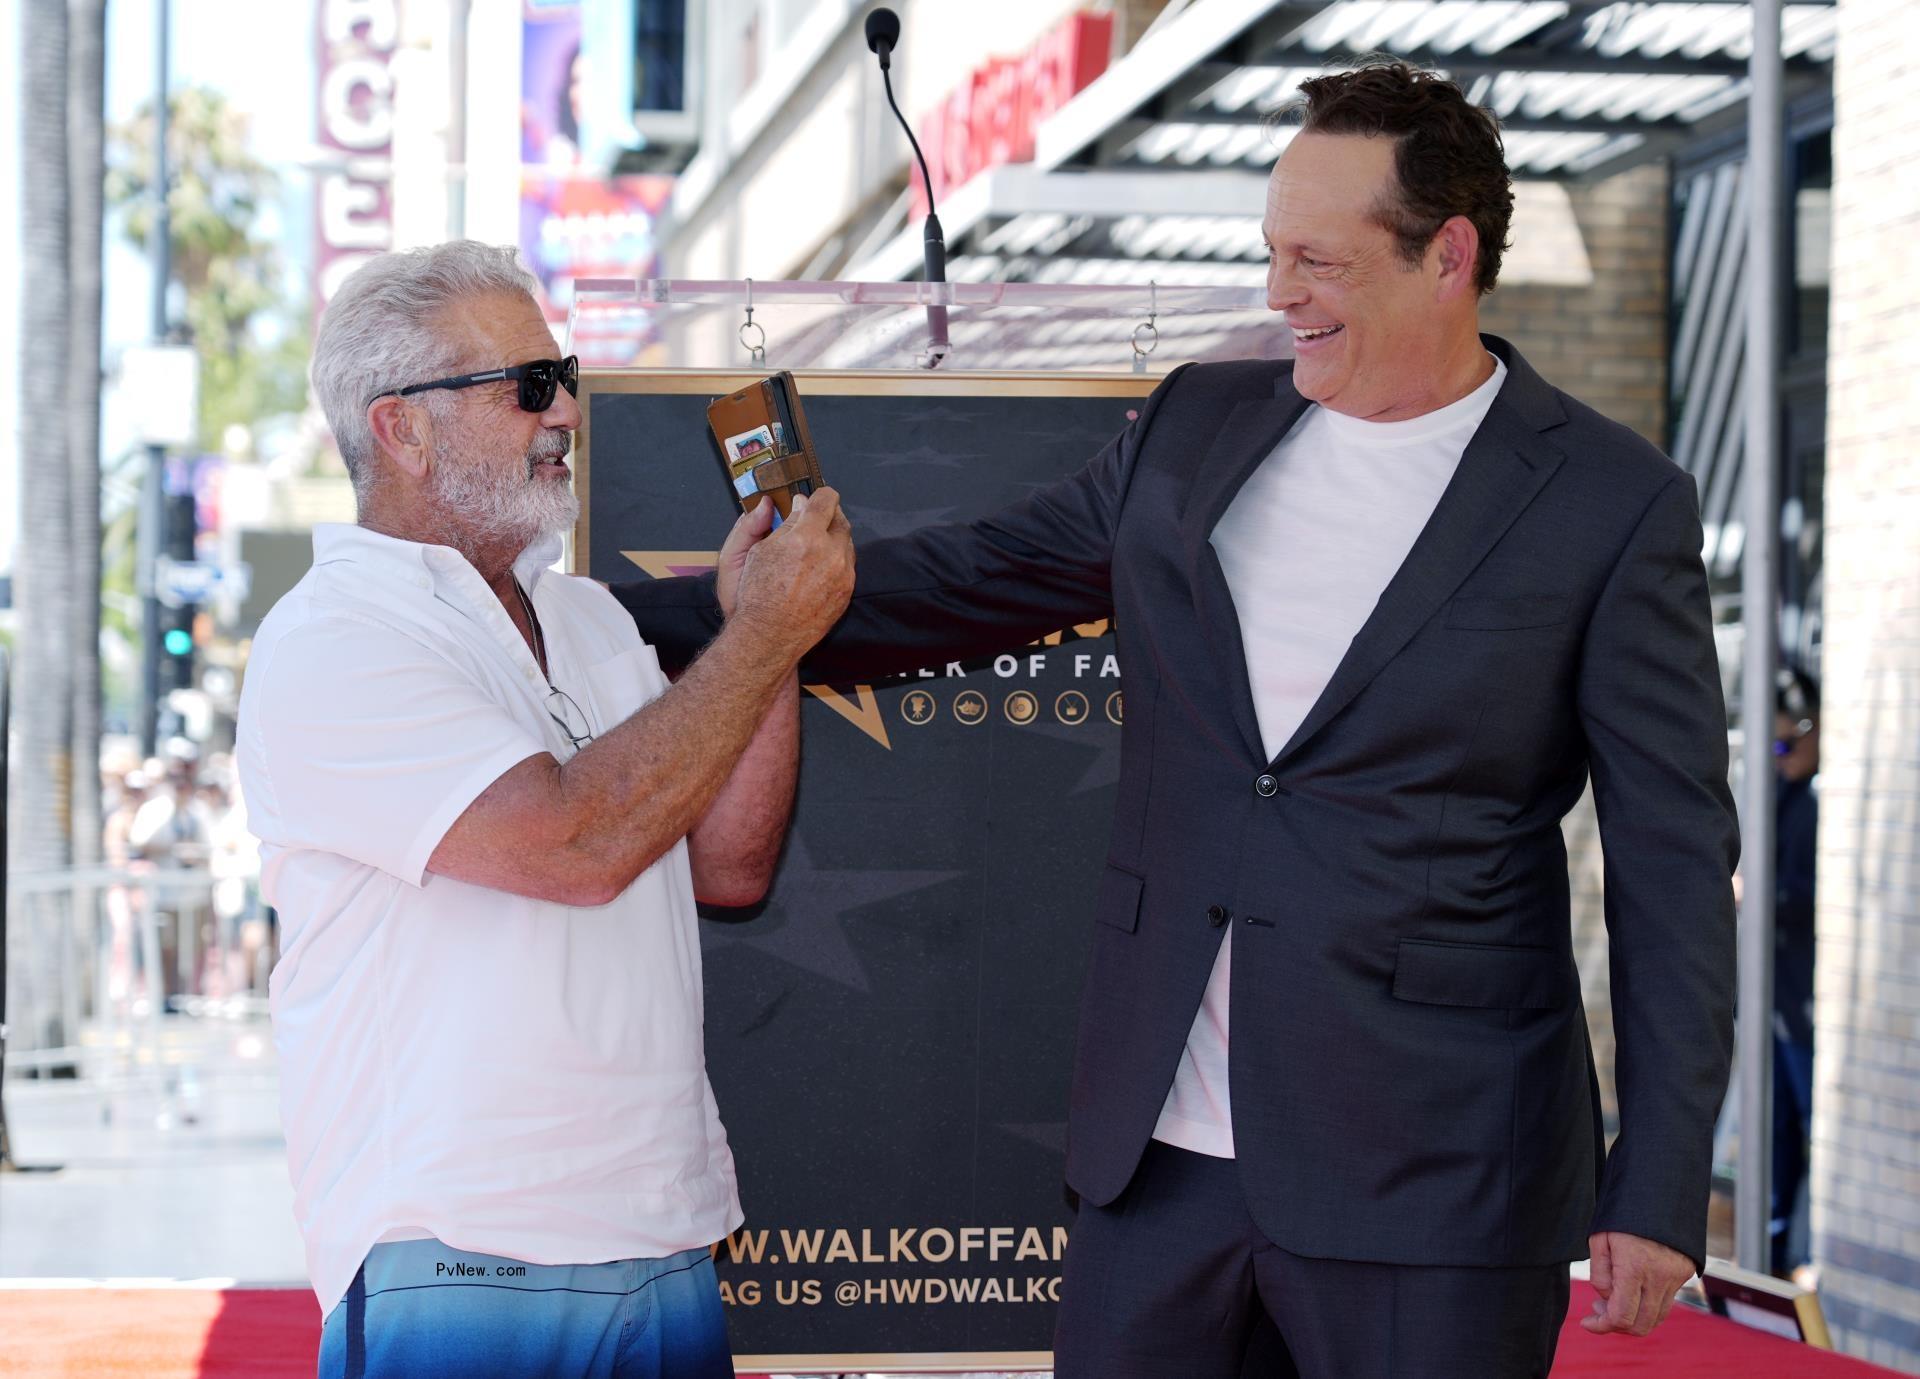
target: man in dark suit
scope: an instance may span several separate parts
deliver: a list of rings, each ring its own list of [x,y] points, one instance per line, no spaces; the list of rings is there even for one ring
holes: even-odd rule
[[[1567,1262],[1591,1254],[1599,1304],[1588,1329],[1645,1335],[1704,1258],[1712,1131],[1731,1057],[1735,832],[1695,490],[1655,448],[1544,382],[1508,343],[1478,334],[1478,301],[1496,279],[1512,205],[1496,124],[1450,83],[1400,64],[1377,64],[1306,83],[1303,125],[1277,163],[1268,194],[1269,299],[1293,333],[1296,359],[1188,366],[1169,375],[1128,428],[1081,472],[988,519],[861,545],[854,602],[806,669],[837,682],[1003,650],[1066,625],[1114,617],[1127,693],[1121,786],[1094,929],[1072,1090],[1068,1179],[1080,1195],[1055,1346],[1061,1376],[1235,1376],[1260,1335],[1277,1370],[1319,1379],[1518,1379],[1547,1373],[1567,1301]],[[1572,950],[1562,821],[1592,777],[1604,844],[1621,1134],[1607,1153]],[[715,627],[710,586],[682,581],[617,589],[650,641],[694,649]]]

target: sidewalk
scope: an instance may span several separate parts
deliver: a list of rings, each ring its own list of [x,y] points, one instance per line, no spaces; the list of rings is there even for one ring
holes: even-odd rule
[[[15,1279],[229,1279],[253,1285],[307,1286],[278,1119],[276,1067],[266,1021],[169,1016],[161,1023],[155,1047],[136,1054],[99,1031],[85,1041],[98,1051],[79,1081],[9,1079],[3,1091],[16,1162],[27,1169],[58,1165],[55,1171],[0,1173],[0,1285]]]

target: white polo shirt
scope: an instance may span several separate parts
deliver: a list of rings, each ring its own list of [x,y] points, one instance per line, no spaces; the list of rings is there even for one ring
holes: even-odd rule
[[[283,952],[269,983],[284,1129],[311,1279],[324,1315],[339,1301],[372,1244],[431,1235],[455,1247],[550,1265],[664,1256],[716,1241],[741,1223],[733,1163],[704,1069],[701,964],[689,863],[684,839],[610,904],[587,908],[535,900],[425,872],[430,854],[465,808],[509,767],[540,752],[565,761],[574,749],[546,710],[547,682],[497,597],[460,553],[340,524],[316,527],[314,568],[268,615],[254,640],[240,707],[237,761],[252,828],[262,843],[262,894],[281,914]],[[558,541],[527,551],[515,569],[538,609],[551,675],[601,735],[667,689],[657,659],[613,597],[590,580],[546,573]]]

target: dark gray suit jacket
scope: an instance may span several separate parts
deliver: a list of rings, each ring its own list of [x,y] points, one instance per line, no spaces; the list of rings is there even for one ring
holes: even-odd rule
[[[1713,1129],[1729,1072],[1734,974],[1733,868],[1738,847],[1695,491],[1691,479],[1646,442],[1544,382],[1507,342],[1486,338],[1510,373],[1429,522],[1308,716],[1274,760],[1262,750],[1233,601],[1208,537],[1238,490],[1308,405],[1292,387],[1290,364],[1262,361],[1186,366],[1163,381],[1130,427],[1080,472],[989,518],[862,545],[850,612],[806,664],[811,679],[843,682],[1008,649],[1067,625],[1114,617],[1126,692],[1122,776],[1080,1016],[1067,1177],[1084,1198],[1104,1204],[1122,1192],[1152,1134],[1227,924],[1233,925],[1230,1080],[1238,1168],[1255,1221],[1276,1244],[1301,1255],[1394,1263],[1509,1266],[1583,1258],[1590,1229],[1632,1232],[1704,1259]],[[1592,775],[1604,848],[1621,1134],[1607,1154],[1570,936],[1568,869],[1560,825]],[[636,583],[615,590],[668,662],[690,658],[718,626],[709,580]]]

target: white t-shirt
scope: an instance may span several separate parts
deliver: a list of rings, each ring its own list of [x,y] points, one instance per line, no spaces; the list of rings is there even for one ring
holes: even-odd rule
[[[540,752],[565,761],[574,749],[547,711],[548,683],[496,595],[459,553],[341,524],[316,527],[314,568],[268,615],[254,641],[239,712],[238,764],[252,827],[262,843],[262,894],[281,914],[284,950],[269,983],[284,1128],[309,1272],[324,1314],[338,1302],[373,1243],[432,1235],[457,1248],[552,1265],[663,1256],[716,1241],[741,1223],[733,1163],[704,1069],[701,964],[689,863],[684,839],[607,906],[574,908],[426,873],[428,859],[452,823],[502,772]],[[656,657],[616,601],[593,581],[547,573],[557,541],[527,551],[515,568],[539,615],[552,678],[602,735],[667,689]]]
[[[1211,536],[1236,606],[1263,749],[1271,761],[1305,719],[1429,519],[1507,374],[1497,357],[1492,377],[1467,396],[1434,412],[1399,422],[1369,422],[1312,406],[1237,494]],[[1234,1157],[1228,1071],[1231,928],[1227,929],[1153,1138],[1214,1157]]]

